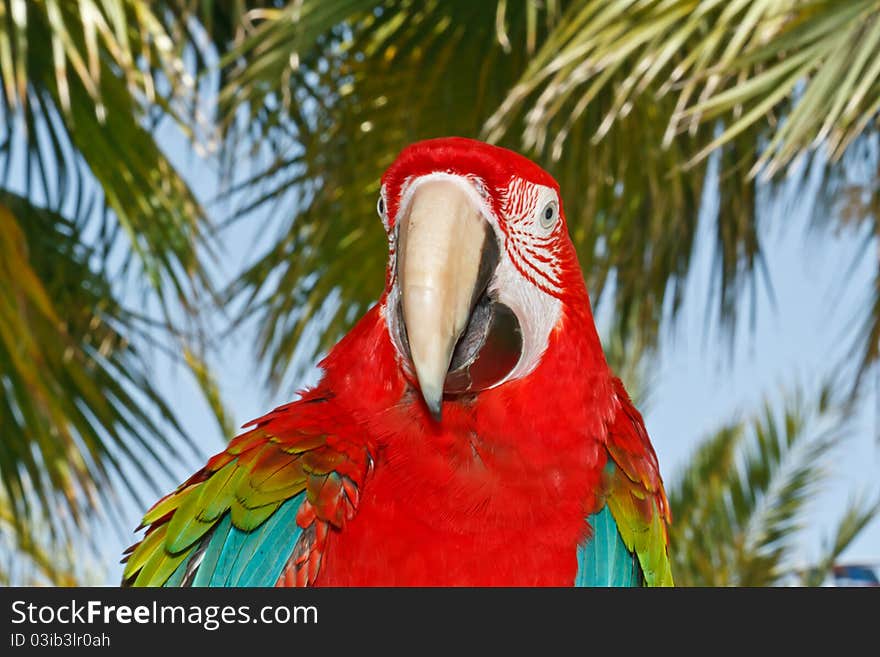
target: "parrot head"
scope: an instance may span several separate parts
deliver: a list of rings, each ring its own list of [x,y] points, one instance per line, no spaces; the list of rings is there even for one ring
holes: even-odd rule
[[[568,235],[558,184],[548,173],[526,158],[511,151],[474,140],[455,137],[427,140],[407,146],[383,175],[377,207],[389,241],[389,260],[383,306],[388,332],[405,376],[417,386],[431,414],[440,422],[442,400],[480,392],[529,375],[539,363],[568,306],[590,314],[589,301],[575,250]]]

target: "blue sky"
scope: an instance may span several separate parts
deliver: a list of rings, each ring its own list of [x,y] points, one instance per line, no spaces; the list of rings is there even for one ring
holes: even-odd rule
[[[855,361],[849,356],[858,323],[864,319],[877,248],[864,250],[865,231],[835,232],[833,228],[815,226],[811,216],[817,188],[812,182],[801,188],[793,179],[775,197],[765,193],[759,207],[761,234],[772,292],[759,280],[754,329],[750,329],[747,311],[735,341],[732,359],[719,342],[716,323],[706,329],[705,302],[708,296],[712,253],[710,214],[716,200],[710,192],[704,202],[696,267],[689,278],[687,299],[676,327],[667,326],[660,347],[660,364],[645,419],[666,479],[688,458],[692,441],[738,415],[747,417],[759,412],[764,398],[779,403],[799,385],[808,395],[841,366],[851,368]],[[814,498],[804,518],[803,544],[799,546],[797,557],[807,564],[818,555],[821,542],[829,537],[850,496],[862,492],[878,496],[877,474],[880,457],[877,378],[873,374],[865,379],[863,395],[838,447],[831,452],[823,491]],[[843,555],[842,561],[868,561],[880,565],[880,521],[875,520]]]
[[[686,300],[677,323],[664,325],[658,364],[652,372],[652,388],[644,419],[659,457],[664,478],[669,480],[685,462],[699,439],[735,417],[757,412],[765,396],[777,402],[798,383],[807,391],[815,390],[821,380],[846,359],[855,320],[861,318],[877,248],[858,255],[864,236],[854,232],[835,233],[828,229],[810,227],[812,191],[793,185],[775,198],[764,198],[760,206],[762,237],[775,304],[763,283],[759,281],[754,328],[750,330],[748,310],[744,315],[731,353],[720,343],[717,324],[705,320],[711,280],[713,204],[718,202],[710,186],[704,199],[696,263],[689,280]],[[876,379],[871,377],[863,400],[858,404],[848,438],[830,455],[826,484],[810,505],[797,557],[805,564],[815,558],[851,494],[862,491],[878,494],[876,475],[880,459]],[[319,373],[313,367],[303,380],[274,396],[261,387],[251,351],[252,335],[244,331],[223,341],[213,362],[223,398],[237,426],[292,398],[294,389],[313,381]],[[181,479],[201,465],[203,458],[221,449],[225,442],[188,372],[156,354],[155,373],[159,384],[175,402],[187,432],[192,436],[204,456],[192,455],[174,466]],[[190,181],[198,197],[206,201],[215,195],[217,182],[210,165],[193,154],[177,131],[164,123],[159,137],[171,159]],[[251,258],[266,238],[265,217],[257,213],[224,234],[221,276],[230,276]],[[880,563],[880,521],[875,520],[844,556],[847,561],[867,560]],[[99,579],[117,583],[122,568],[116,564],[118,553],[134,538],[107,531],[101,547],[108,570]],[[125,526],[135,527],[144,509],[127,502]],[[375,281],[377,296],[384,281]],[[849,277],[843,274],[856,263]]]

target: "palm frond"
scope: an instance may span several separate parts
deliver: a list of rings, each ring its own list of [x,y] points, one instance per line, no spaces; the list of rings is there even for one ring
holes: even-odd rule
[[[755,0],[731,3],[718,0],[654,0],[647,2],[594,0],[571,5],[553,33],[549,36],[521,78],[486,126],[488,136],[496,138],[516,125],[515,115],[526,113],[525,145],[540,146],[549,140],[554,119],[563,115],[568,126],[580,119],[580,114],[605,87],[612,87],[615,99],[593,137],[598,140],[637,103],[649,103],[667,96],[675,97],[675,110],[665,116],[669,123],[664,142],[667,147],[679,132],[697,130],[701,122],[723,120],[726,129],[692,155],[698,161],[743,132],[760,125],[773,133],[762,153],[753,158],[751,174],[764,170],[770,176],[822,142],[836,160],[875,117],[880,106],[880,9],[873,0],[856,0],[852,2],[784,0]],[[565,128],[551,138],[558,153],[569,134]]]
[[[83,557],[81,553],[77,556],[71,539],[54,537],[45,518],[28,519],[24,521],[17,515],[4,491],[0,490],[0,586],[32,586],[36,585],[65,586],[85,585],[92,582],[83,567]]]
[[[753,175],[762,172],[769,177],[822,144],[834,162],[875,119],[880,106],[880,9],[872,0],[841,3],[832,1],[795,3],[777,0],[757,4],[749,10],[754,22],[754,32],[746,38],[729,42],[723,54],[704,69],[694,71],[694,93],[702,85],[700,100],[682,114],[680,129],[686,129],[696,121],[712,120],[723,115],[731,116],[722,134],[694,157],[700,157],[748,126],[777,117],[781,120],[750,171]],[[750,79],[747,84],[737,84],[744,78]]]
[[[157,142],[156,127],[168,119],[194,138],[204,128],[195,76],[208,67],[197,19],[212,15],[220,32],[225,14],[211,2],[111,0],[41,1],[0,0],[0,361],[0,430],[0,487],[11,528],[5,548],[27,558],[50,581],[62,575],[49,572],[42,553],[68,544],[71,536],[93,520],[96,508],[116,517],[121,494],[135,496],[167,477],[177,479],[173,464],[189,440],[182,436],[174,411],[153,380],[148,349],[166,347],[169,341],[190,367],[220,422],[224,421],[221,402],[191,332],[183,333],[173,322],[193,322],[210,286],[204,263],[212,254],[207,216],[182,175],[171,164]],[[46,544],[32,536],[35,526],[53,532]],[[137,314],[125,305],[139,303]]]
[[[835,564],[842,554],[857,537],[866,526],[880,515],[880,499],[872,501],[863,496],[856,496],[850,500],[831,538],[824,547],[822,556],[818,560],[816,565],[804,571],[801,576],[801,583],[805,586],[820,586],[832,572]]]
[[[80,220],[104,214],[100,236],[107,254],[120,242],[127,261],[137,263],[154,292],[164,301],[168,289],[185,308],[191,308],[199,288],[208,288],[199,263],[198,246],[205,248],[206,216],[185,181],[163,155],[147,125],[164,114],[177,115],[167,99],[172,97],[186,103],[193,85],[182,59],[184,44],[174,42],[172,30],[148,4],[131,0],[85,0],[77,3],[46,0],[37,3],[0,2],[0,69],[4,72],[0,98],[3,119],[0,131],[0,187],[21,192],[35,202],[56,211],[72,212]]]
[[[3,435],[0,450],[0,480],[17,518],[25,522],[41,513],[31,505],[35,500],[55,522],[54,529],[68,529],[87,518],[87,511],[102,501],[105,510],[118,503],[108,478],[125,464],[133,466],[146,484],[155,484],[158,472],[174,478],[175,474],[169,464],[180,458],[179,445],[185,441],[172,411],[151,379],[149,364],[135,345],[149,338],[146,328],[123,308],[115,296],[106,272],[92,269],[95,254],[86,247],[79,227],[59,214],[33,206],[26,198],[0,192],[0,383],[3,389],[0,418]],[[138,485],[134,477],[127,476],[128,493],[138,499]]]
[[[847,434],[847,415],[842,404],[828,401],[830,392],[824,388],[814,400],[805,400],[801,394],[790,395],[781,411],[776,411],[768,399],[762,412],[751,419],[735,421],[723,427],[702,442],[683,470],[668,483],[669,499],[674,521],[670,533],[670,552],[673,556],[677,581],[680,585],[715,585],[764,586],[777,584],[792,568],[793,547],[803,525],[803,516],[826,474],[830,453]],[[848,532],[843,538],[847,544],[867,522],[865,514],[860,513],[854,522],[845,521]],[[853,515],[850,509],[843,518]]]
[[[863,138],[877,135],[880,88],[880,6],[869,0],[843,3],[832,0],[670,0],[595,0],[569,4],[515,85],[486,122],[482,134],[492,141],[520,134],[523,149],[583,164],[585,150],[602,151],[604,142],[614,142],[616,130],[625,135],[651,131],[642,142],[645,158],[630,144],[614,143],[613,153],[636,153],[624,176],[606,164],[598,171],[611,171],[611,182],[625,199],[660,201],[640,216],[643,231],[625,231],[628,240],[646,234],[645,279],[657,283],[649,287],[635,279],[639,294],[614,295],[617,316],[633,313],[653,320],[665,298],[674,310],[682,300],[682,273],[687,271],[693,231],[685,217],[700,197],[700,181],[713,188],[706,164],[711,155],[718,158],[718,237],[715,251],[716,305],[722,326],[732,338],[748,285],[754,302],[757,274],[764,267],[757,226],[756,177],[772,188],[807,159],[823,159],[823,198],[815,213],[833,218],[846,154]],[[856,347],[862,352],[860,374],[876,361],[880,313],[871,303]],[[650,333],[656,321],[645,321],[638,329]],[[634,270],[625,267],[614,272],[628,277]],[[607,248],[614,258],[626,247]],[[589,217],[599,217],[596,206],[588,208]],[[651,161],[660,152],[664,168]],[[654,221],[666,232],[650,230]]]

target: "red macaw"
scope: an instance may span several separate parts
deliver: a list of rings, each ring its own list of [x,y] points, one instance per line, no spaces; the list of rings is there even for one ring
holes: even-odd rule
[[[378,209],[391,247],[384,291],[379,301],[322,361],[323,379],[299,398],[246,425],[250,428],[144,516],[145,538],[127,551],[124,584],[152,586],[461,585],[671,585],[667,545],[670,514],[655,455],[639,413],[605,361],[576,253],[568,234],[557,182],[536,164],[511,151],[469,139],[445,138],[418,142],[404,149],[382,178]]]

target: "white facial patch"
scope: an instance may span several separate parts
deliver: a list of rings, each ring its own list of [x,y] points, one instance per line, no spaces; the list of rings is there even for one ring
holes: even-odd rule
[[[561,301],[553,293],[562,291],[556,251],[557,232],[563,230],[559,216],[559,199],[554,189],[513,177],[502,197],[502,210],[505,220],[505,238],[502,243],[503,256],[489,288],[494,297],[512,309],[520,323],[523,337],[523,352],[516,366],[501,383],[526,376],[534,370],[547,347],[550,334],[561,316]],[[549,221],[546,215],[548,207],[554,209]]]

